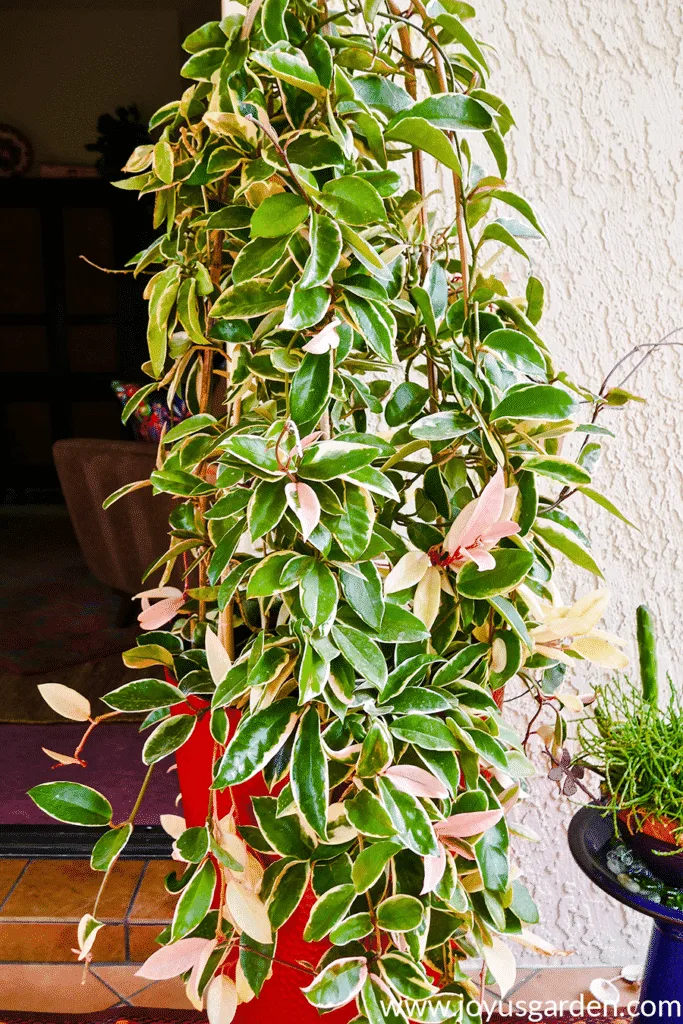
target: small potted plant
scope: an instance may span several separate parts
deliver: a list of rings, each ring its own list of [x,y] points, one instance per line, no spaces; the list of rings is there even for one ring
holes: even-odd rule
[[[606,806],[612,813],[624,841],[659,877],[671,884],[683,885],[683,699],[670,680],[661,707],[653,618],[645,605],[637,609],[637,634],[640,669],[640,688],[634,686],[627,677],[618,674],[597,691],[593,715],[582,722],[579,731],[582,749],[581,762],[599,775]]]

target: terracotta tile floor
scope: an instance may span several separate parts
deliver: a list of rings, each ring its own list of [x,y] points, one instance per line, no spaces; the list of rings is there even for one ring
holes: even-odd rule
[[[121,861],[110,880],[97,915],[108,923],[96,940],[95,960],[88,971],[74,962],[72,951],[78,919],[91,909],[100,878],[90,871],[88,861],[42,860],[0,860],[0,1010],[94,1012],[115,1006],[136,1006],[189,1009],[181,983],[177,980],[152,983],[135,976],[140,963],[156,948],[155,938],[171,917],[174,901],[164,893],[163,878],[177,867],[173,862]],[[612,978],[619,969],[566,967],[519,970],[517,983],[510,996],[512,1002],[573,1000],[586,993],[591,980],[597,976]],[[619,983],[624,1005],[637,996],[636,987]],[[488,992],[489,1003],[498,999],[494,992]]]

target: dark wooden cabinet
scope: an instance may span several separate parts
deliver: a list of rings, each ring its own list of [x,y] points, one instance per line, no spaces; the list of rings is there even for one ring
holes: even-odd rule
[[[0,182],[0,424],[4,441],[2,485],[4,501],[52,501],[60,494],[51,456],[51,443],[60,438],[75,436],[114,438],[125,436],[120,425],[120,407],[111,387],[112,380],[140,380],[140,365],[145,359],[146,305],[142,299],[143,281],[128,275],[102,273],[80,257],[84,256],[101,267],[117,269],[151,240],[151,205],[99,179],[19,179]]]

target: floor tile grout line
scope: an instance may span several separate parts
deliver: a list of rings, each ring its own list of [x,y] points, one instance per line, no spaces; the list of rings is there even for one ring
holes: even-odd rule
[[[27,869],[33,861],[32,859],[28,859],[25,863],[3,899],[0,902],[0,913],[11,896],[16,889]]]
[[[124,958],[127,963],[130,959],[130,914],[132,913],[134,905],[141,887],[149,865],[148,859],[144,863],[132,892],[124,917]]]
[[[111,985],[97,974],[96,970],[91,967],[90,972],[100,983],[117,997],[118,1003],[112,1004],[111,1008],[122,1003],[127,1006],[132,1006],[132,1004],[126,997],[121,994]]]
[[[133,889],[133,890],[126,910],[123,917],[124,923],[129,923],[131,914],[138,895],[149,866],[149,860],[144,862],[141,872]]]

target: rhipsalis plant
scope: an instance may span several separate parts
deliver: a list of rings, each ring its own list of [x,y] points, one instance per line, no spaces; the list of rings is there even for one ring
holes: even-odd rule
[[[207,715],[214,741],[214,794],[263,774],[265,794],[254,801],[256,826],[208,805],[206,824],[177,832],[176,855],[187,863],[175,916],[147,976],[187,972],[189,996],[219,1024],[262,987],[277,956],[277,934],[302,900],[312,907],[303,938],[331,943],[305,988],[309,1003],[323,1011],[353,1002],[371,1024],[450,1019],[475,992],[458,963],[480,955],[504,991],[515,975],[508,939],[534,944],[526,929],[538,919],[533,900],[510,870],[508,813],[534,770],[501,713],[503,686],[515,676],[561,719],[565,665],[584,659],[619,668],[626,658],[596,627],[607,600],[599,590],[570,608],[554,606],[551,582],[558,557],[600,576],[586,536],[564,506],[576,491],[624,519],[591,482],[600,449],[596,412],[632,397],[622,390],[593,394],[556,369],[540,327],[544,286],[531,275],[518,296],[498,266],[524,267],[528,249],[545,244],[534,209],[506,180],[510,110],[488,85],[490,49],[473,36],[471,6],[458,0],[415,1],[406,17],[391,0],[317,7],[302,0],[254,0],[187,38],[186,92],[151,118],[158,141],[135,150],[118,187],[155,194],[156,241],[130,264],[147,281],[150,384],[129,402],[124,419],[151,388],[182,394],[192,414],[162,438],[156,472],[110,498],[144,486],[175,497],[168,552],[147,572],[157,587],[144,595],[139,646],[123,657],[130,667],[164,666],[170,681],[142,678],[105,696],[114,711],[148,713],[144,760],[150,767],[177,750]],[[84,786],[57,782],[33,790],[35,802],[60,820],[111,826],[93,852],[93,865],[108,874],[129,837],[133,819],[112,824],[108,800]],[[76,698],[49,688],[45,696],[68,713],[97,722]],[[80,948],[87,959],[99,924],[94,913],[81,923]],[[191,714],[174,715],[178,688],[193,699]],[[430,196],[437,164],[447,186]],[[169,583],[174,570],[185,581],[182,590]]]

